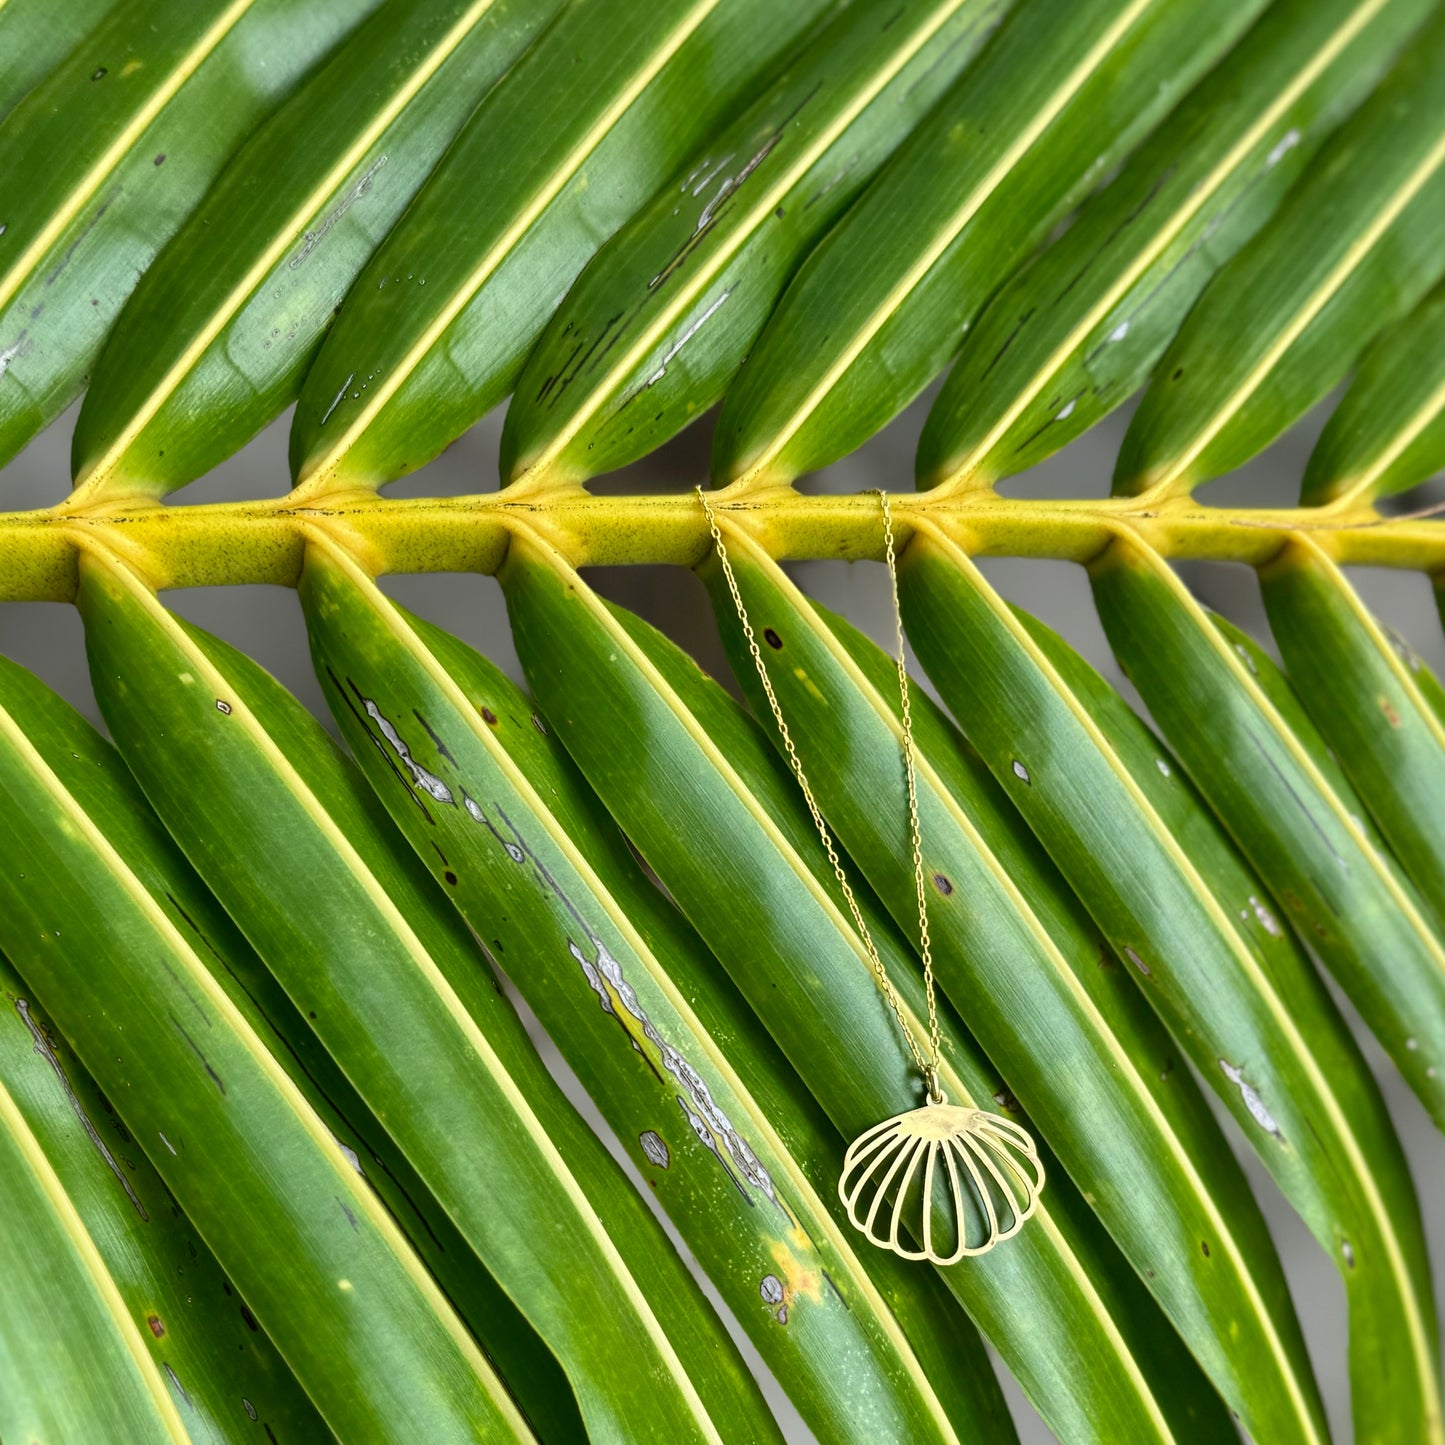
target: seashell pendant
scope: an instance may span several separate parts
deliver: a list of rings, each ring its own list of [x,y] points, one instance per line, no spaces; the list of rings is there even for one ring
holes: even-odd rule
[[[853,1225],[875,1244],[908,1259],[948,1265],[986,1252],[1018,1232],[1035,1210],[1046,1176],[1033,1139],[1022,1127],[996,1113],[950,1105],[939,1095],[923,1106],[876,1124],[857,1138],[846,1153],[838,1192]],[[922,1248],[914,1248],[903,1238],[905,1233]]]

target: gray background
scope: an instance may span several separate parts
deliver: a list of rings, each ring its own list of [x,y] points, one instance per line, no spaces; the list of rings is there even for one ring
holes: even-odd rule
[[[1228,1115],[1217,1109],[1268,1217],[1285,1266],[1338,1442],[1350,1440],[1344,1296],[1336,1270],[1279,1195]],[[326,712],[310,667],[297,599],[288,589],[256,586],[171,593],[166,599],[178,612],[251,653],[323,718]],[[1071,564],[1021,559],[986,559],[983,569],[1004,594],[1062,633],[1138,705],[1107,649],[1083,573]],[[638,611],[693,652],[714,675],[726,675],[707,601],[696,578],[677,569],[638,566],[597,572],[590,578],[601,591]],[[86,670],[80,621],[69,605],[12,603],[0,606],[0,651],[32,669],[99,724]],[[520,679],[499,589],[491,578],[470,576],[387,578],[385,589],[414,610],[446,626]],[[1432,1243],[1437,1295],[1445,1296],[1445,1142],[1342,998],[1384,1089],[1411,1162]],[[1445,636],[1424,576],[1358,568],[1351,577],[1377,615],[1405,636],[1434,670],[1445,674]],[[1210,502],[1242,506],[1287,506],[1295,500],[1304,463],[1324,415],[1320,412],[1242,471],[1209,486],[1201,495]],[[1118,414],[1053,459],[1005,486],[1013,495],[1103,496],[1128,413]],[[914,449],[927,398],[855,454],[804,484],[807,490],[909,489]],[[803,587],[887,645],[892,633],[885,573],[877,564],[807,563],[792,569]],[[179,504],[282,494],[287,489],[285,417],[215,472],[180,495]],[[500,414],[493,414],[420,473],[391,489],[394,495],[440,495],[495,489]],[[7,508],[45,506],[61,499],[67,489],[70,416],[52,428],[0,474],[0,494]],[[683,490],[706,476],[707,420],[653,456],[597,485],[605,491]],[[1269,643],[1253,571],[1225,564],[1185,564],[1181,571],[1201,599]],[[792,1441],[812,1440],[732,1320],[735,1336],[764,1382]],[[1025,1445],[1052,1439],[1001,1369]],[[539,1039],[550,1063],[602,1133],[607,1131],[544,1039]],[[1411,507],[1435,500],[1428,488],[1408,499]]]

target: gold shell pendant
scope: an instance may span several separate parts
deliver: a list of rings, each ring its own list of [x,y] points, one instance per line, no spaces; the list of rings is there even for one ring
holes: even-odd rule
[[[873,1243],[908,1259],[947,1265],[982,1254],[1017,1233],[1035,1209],[1046,1176],[1033,1139],[1022,1127],[997,1114],[935,1101],[869,1128],[848,1148],[838,1191],[853,1224]],[[902,1238],[904,1231],[923,1247],[911,1248]]]

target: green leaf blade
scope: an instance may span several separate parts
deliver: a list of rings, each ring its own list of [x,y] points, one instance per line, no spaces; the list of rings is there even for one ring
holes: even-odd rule
[[[840,1141],[830,1127],[797,1102],[798,1085],[688,929],[628,856],[620,834],[587,792],[529,700],[469,648],[388,603],[353,564],[320,543],[310,549],[302,590],[317,668],[336,716],[396,820],[522,990],[587,1087],[805,1418],[823,1438],[958,1441],[1011,1429],[989,1372],[953,1365],[932,1384],[916,1354],[920,1339],[956,1337],[963,1359],[978,1355],[966,1328],[904,1269],[889,1271],[832,1220]],[[371,709],[388,719],[419,711],[445,751],[421,729],[399,728],[412,763],[404,763]],[[444,780],[459,804],[436,808],[411,776],[413,764]],[[836,1389],[840,1371],[851,1381],[846,1398]]]
[[[769,0],[595,0],[568,8],[479,108],[405,216],[357,281],[303,388],[292,432],[292,469],[306,494],[386,482],[425,463],[505,396],[555,305],[596,250],[683,160],[773,56],[795,40],[830,0],[778,5]]]
[[[713,475],[721,481],[788,480],[844,456],[895,415],[944,367],[978,310],[1049,230],[1126,153],[1243,27],[1257,5],[1150,3],[1146,0],[1037,0],[1014,7],[984,53],[897,151],[860,201],[808,257],[731,386],[714,440]]]
[[[796,264],[984,43],[999,10],[993,0],[871,0],[844,10],[797,51],[771,86],[709,141],[608,243],[570,292],[528,359],[506,419],[502,444],[502,474],[510,481],[580,480],[642,456],[720,398]]]
[[[1241,632],[1205,615],[1160,560],[1140,544],[1119,542],[1091,569],[1095,600],[1112,647],[1184,766],[1303,937],[1331,969],[1437,1123],[1445,1118],[1445,1093],[1436,1062],[1445,1050],[1445,954],[1408,887],[1395,873],[1362,818],[1364,811],[1277,666]]]
[[[1261,1108],[1289,1147],[1261,1154],[1344,1278],[1351,1311],[1350,1353],[1358,1433],[1402,1442],[1440,1434],[1437,1322],[1424,1231],[1406,1160],[1378,1086],[1353,1038],[1308,961],[1276,917],[1262,882],[1243,863],[1173,759],[1164,757],[1158,741],[1115,691],[1058,636],[1020,612],[1024,627],[1085,708],[1216,897],[1236,903],[1244,934],[1260,963],[1255,986],[1272,1004],[1220,988],[1219,974],[1211,970],[1189,992],[1194,1011],[1180,1019],[1176,1032],[1193,1030],[1209,1042],[1199,1061],[1203,1069],[1214,1063],[1244,1104],[1241,1115],[1262,1128]],[[1407,1341],[1414,1381],[1408,1393],[1400,1388],[1398,1348],[1388,1347],[1394,1364],[1388,1386],[1382,1341]]]
[[[1125,980],[1100,968],[1103,943],[1045,860],[1020,847],[1005,797],[961,764],[961,749],[935,724],[931,750],[919,745],[917,774],[935,966],[940,986],[964,1013],[980,1041],[1221,1393],[1257,1434],[1323,1439],[1322,1414],[1279,1262],[1239,1167],[1198,1091],[1170,1078],[1172,1042]],[[875,652],[869,677],[761,547],[735,534],[728,550],[755,631],[772,631],[770,678],[823,811],[902,927],[916,929],[916,896],[902,789],[896,677]],[[713,596],[736,672],[757,707],[764,704],[736,625],[729,622],[734,605],[713,569]],[[892,810],[877,804],[891,792],[899,799]]]
[[[0,208],[6,228],[0,239],[0,460],[8,460],[79,393],[86,371],[138,275],[189,213],[240,138],[313,62],[375,4],[375,0],[124,0],[0,125]],[[245,61],[254,47],[269,58],[263,66]]]
[[[0,118],[4,117],[77,43],[98,24],[116,0],[20,0],[8,0],[0,9]]]
[[[171,829],[301,1010],[318,1015],[312,1026],[478,1254],[564,1365],[593,1438],[623,1440],[640,1428],[719,1440],[735,1410],[757,1412],[703,1299],[663,1263],[653,1279],[639,1276],[605,1228],[605,1217],[624,1219],[667,1261],[668,1247],[633,1191],[548,1075],[462,924],[439,897],[317,722],[258,667],[217,640],[177,623],[121,563],[82,581],[81,599],[99,701],[124,754]],[[198,810],[186,778],[208,777],[206,808]]]
[[[1393,853],[1431,911],[1437,934],[1445,930],[1445,725],[1421,691],[1407,667],[1342,573],[1305,535],[1260,573],[1267,616],[1295,690],[1365,803]]]
[[[191,1435],[224,1440],[249,1439],[259,1419],[283,1433],[303,1432],[313,1438],[328,1432],[267,1336],[249,1327],[216,1260],[166,1192],[164,1184],[130,1132],[18,975],[0,958],[0,994],[9,1006],[0,1020],[0,1083],[90,1237],[155,1370],[165,1372],[171,1399]],[[109,1417],[109,1397],[101,1390],[90,1406],[95,1418]],[[46,1394],[58,1393],[52,1379]]]
[[[930,534],[904,558],[904,600],[911,638],[946,700],[1092,912],[1181,1047],[1241,1123],[1250,1142],[1338,1267],[1351,1294],[1354,1405],[1362,1430],[1398,1442],[1438,1436],[1442,1430],[1433,1301],[1419,1218],[1404,1159],[1376,1085],[1321,984],[1269,910],[1269,896],[1240,861],[1148,732],[1117,695],[1058,638],[1004,606],[961,552]],[[1409,1391],[1381,1379],[1378,1340],[1407,1340]]]
[[[918,1079],[895,1021],[887,1009],[808,817],[769,745],[726,696],[687,659],[635,618],[607,608],[542,543],[515,541],[502,576],[522,663],[540,700],[588,779],[697,927],[840,1129],[849,1137],[918,1098]],[[994,1344],[1051,1427],[1064,1440],[1225,1438],[1230,1428],[1198,1369],[1059,1170],[1054,1169],[1034,1217],[1021,1233],[986,1255],[939,1272]],[[945,1007],[943,1082],[951,1099],[991,1107],[1005,1085]],[[857,879],[854,883],[890,975],[917,1027],[925,1012],[917,961]],[[606,692],[607,706],[578,710],[577,689]]]
[[[1115,494],[1174,496],[1242,464],[1324,397],[1378,330],[1409,311],[1445,272],[1445,254],[1437,242],[1445,223],[1445,17],[1436,11],[1368,101],[1336,134],[1269,224],[1211,281],[1163,358],[1131,424],[1116,464]]]
[[[4,1083],[0,1081],[0,1198],[16,1256],[6,1276],[6,1308],[0,1316],[0,1361],[7,1385],[0,1399],[0,1425],[10,1437],[80,1442],[102,1417],[112,1438],[127,1445],[184,1442],[189,1438],[154,1364],[145,1355],[142,1340],[79,1217]]]
[[[340,1435],[466,1438],[478,1417],[501,1438],[531,1438],[481,1355],[358,1175],[214,980],[185,937],[182,923],[128,864],[112,839],[134,840],[134,786],[88,725],[18,668],[5,667],[0,773],[7,798],[1,844],[14,865],[4,869],[3,947],[109,1097],[123,1100],[126,1121],[333,1431]]]
[[[1089,428],[1141,386],[1210,276],[1265,223],[1334,127],[1367,94],[1428,7],[1417,0],[1382,5],[1379,0],[1295,0],[1272,7],[1169,116],[1107,189],[1086,203],[1078,219],[1045,253],[1015,276],[972,329],[923,430],[918,461],[920,486],[983,487],[1035,465]]]
[[[1445,468],[1445,288],[1438,286],[1420,306],[1380,336],[1364,356],[1354,379],[1333,413],[1309,458],[1301,490],[1302,505],[1346,505],[1405,492]]]
[[[98,360],[76,429],[72,456],[78,506],[118,495],[159,497],[201,475],[231,454],[296,396],[308,363],[352,283],[474,107],[550,18],[558,0],[411,0],[379,8],[268,120],[243,148],[141,280]]]

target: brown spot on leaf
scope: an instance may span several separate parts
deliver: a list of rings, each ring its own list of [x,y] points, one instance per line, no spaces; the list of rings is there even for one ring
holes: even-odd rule
[[[933,877],[934,884],[939,893],[946,897],[951,895],[954,891],[954,886],[949,878],[944,873],[935,873]]]
[[[480,708],[480,714],[485,723],[489,726],[494,727],[498,725],[498,720],[497,716],[492,710],[484,706]]]
[[[147,1319],[147,1323],[153,1336],[158,1339],[165,1336],[166,1330],[163,1321],[156,1315],[150,1315]]]
[[[781,650],[783,646],[782,641],[777,632],[771,628],[764,629],[764,639],[773,650]]]

